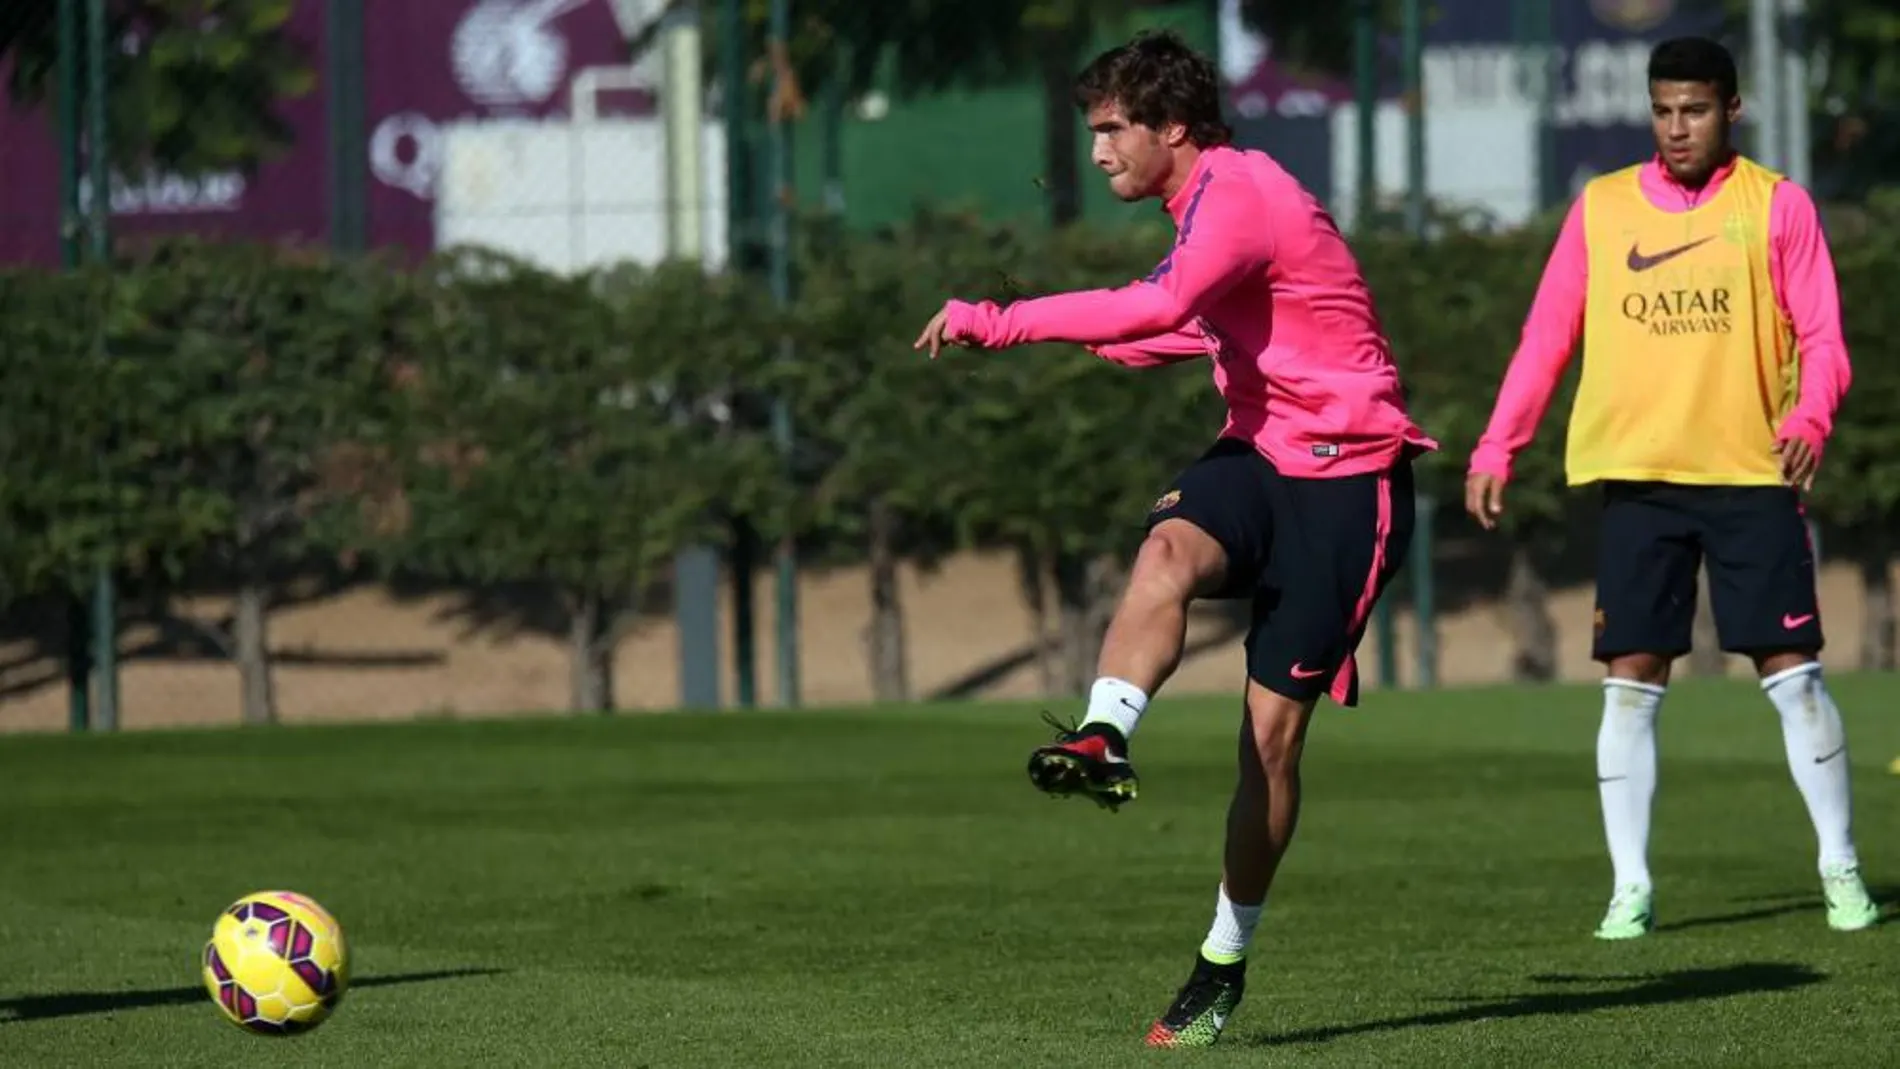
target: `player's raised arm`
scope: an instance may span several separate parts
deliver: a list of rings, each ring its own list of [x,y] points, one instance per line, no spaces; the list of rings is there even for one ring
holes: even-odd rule
[[[1030,343],[1057,341],[1094,346],[1133,342],[1183,331],[1235,283],[1252,272],[1263,270],[1271,254],[1271,238],[1254,191],[1239,174],[1229,178],[1205,169],[1196,188],[1188,191],[1176,245],[1147,278],[1123,287],[1071,292],[1000,305],[990,302],[951,301],[945,306],[944,339],[990,349]]]
[[[1851,365],[1842,330],[1840,302],[1835,269],[1814,203],[1807,191],[1790,181],[1777,182],[1771,201],[1771,276],[1777,299],[1793,327],[1801,364],[1797,403],[1778,429],[1777,442],[1782,450],[1784,476],[1791,485],[1809,487],[1833,425],[1833,417],[1852,379]]]
[[[1583,225],[1583,200],[1580,196],[1572,206],[1561,227],[1486,428],[1471,459],[1467,481],[1467,509],[1488,528],[1502,512],[1502,487],[1510,479],[1513,459],[1532,440],[1576,346],[1584,320],[1588,278],[1588,258]]]

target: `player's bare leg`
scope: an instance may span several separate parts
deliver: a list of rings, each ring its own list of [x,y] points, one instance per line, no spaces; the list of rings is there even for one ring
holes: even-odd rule
[[[1085,793],[1110,810],[1136,797],[1139,783],[1127,758],[1127,745],[1152,694],[1178,667],[1184,647],[1188,605],[1194,599],[1215,591],[1225,575],[1226,555],[1219,542],[1186,519],[1167,519],[1152,528],[1138,553],[1124,593],[1107,631],[1084,722],[1031,754],[1029,777],[1038,788],[1053,795]]]
[[[1258,907],[1263,902],[1280,863],[1294,835],[1300,808],[1300,759],[1315,703],[1294,701],[1248,681],[1246,711],[1239,740],[1238,783],[1228,812],[1222,884],[1232,902]],[[1240,953],[1244,946],[1224,952]]]
[[[1243,725],[1240,733],[1238,781],[1227,815],[1223,873],[1213,923],[1196,959],[1194,970],[1163,1017],[1151,1029],[1147,1043],[1156,1046],[1212,1046],[1244,992],[1245,956],[1275,874],[1294,836],[1300,808],[1300,759],[1314,704],[1287,699],[1249,680]]]
[[[1155,526],[1140,548],[1120,602],[1106,632],[1098,663],[1098,676],[1124,680],[1151,696],[1178,668],[1184,647],[1188,605],[1193,599],[1211,593],[1224,578],[1226,559],[1220,543],[1189,521],[1171,518]]]
[[[1597,778],[1605,834],[1614,872],[1612,899],[1595,933],[1599,939],[1622,940],[1647,935],[1654,926],[1652,881],[1647,862],[1647,848],[1657,776],[1656,723],[1670,676],[1670,661],[1660,655],[1640,653],[1617,656],[1608,662],[1604,685],[1604,709],[1597,742]]]
[[[1816,831],[1819,867],[1829,926],[1840,931],[1859,931],[1875,925],[1880,913],[1863,883],[1851,830],[1851,794],[1847,745],[1842,718],[1826,687],[1815,650],[1766,652],[1754,658],[1763,691],[1777,710],[1781,722],[1788,766]]]

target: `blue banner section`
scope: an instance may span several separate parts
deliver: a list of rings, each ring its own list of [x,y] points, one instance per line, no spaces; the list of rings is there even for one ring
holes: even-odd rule
[[[1426,0],[1424,93],[1429,115],[1458,116],[1456,127],[1467,137],[1481,128],[1497,131],[1484,139],[1484,151],[1495,151],[1500,137],[1512,140],[1524,159],[1541,159],[1537,190],[1526,190],[1524,200],[1550,206],[1567,202],[1588,178],[1645,159],[1654,149],[1648,122],[1647,59],[1654,46],[1669,37],[1699,34],[1724,39],[1725,21],[1720,0],[1551,0],[1544,26],[1530,2],[1499,0]],[[1342,154],[1333,140],[1350,126],[1312,115],[1316,99],[1328,110],[1351,102],[1350,83],[1298,81],[1273,63],[1271,44],[1246,37],[1236,18],[1222,18],[1223,58],[1241,143],[1273,153],[1310,188],[1326,197],[1350,184],[1334,171]],[[1400,62],[1398,40],[1382,41],[1381,86],[1391,87]],[[1467,201],[1477,191],[1456,189],[1456,178],[1431,179],[1432,195]],[[1538,114],[1547,80],[1553,93],[1543,124],[1525,119]]]

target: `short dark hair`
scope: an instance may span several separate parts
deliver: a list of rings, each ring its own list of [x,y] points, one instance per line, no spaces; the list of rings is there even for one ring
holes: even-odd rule
[[[1725,102],[1734,98],[1738,91],[1737,67],[1730,51],[1717,41],[1704,37],[1682,37],[1663,41],[1652,51],[1648,66],[1648,80],[1655,81],[1713,83],[1721,100]]]
[[[1220,77],[1213,61],[1189,47],[1175,31],[1143,31],[1127,43],[1099,55],[1075,78],[1074,93],[1075,104],[1083,111],[1107,102],[1118,104],[1130,122],[1157,129],[1175,122],[1185,126],[1189,139],[1202,148],[1230,143],[1233,130],[1222,118]]]

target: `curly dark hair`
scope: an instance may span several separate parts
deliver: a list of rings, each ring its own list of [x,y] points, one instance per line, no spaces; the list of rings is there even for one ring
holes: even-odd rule
[[[1727,102],[1736,96],[1738,89],[1737,67],[1731,53],[1720,42],[1704,37],[1681,37],[1660,42],[1652,52],[1648,65],[1649,81],[1674,81],[1712,84],[1721,101]]]
[[[1105,102],[1117,103],[1129,121],[1156,130],[1175,122],[1186,128],[1189,139],[1201,149],[1229,143],[1234,135],[1222,116],[1220,79],[1214,61],[1190,48],[1177,33],[1165,31],[1143,31],[1127,43],[1099,55],[1077,76],[1074,87],[1074,100],[1082,112]]]

